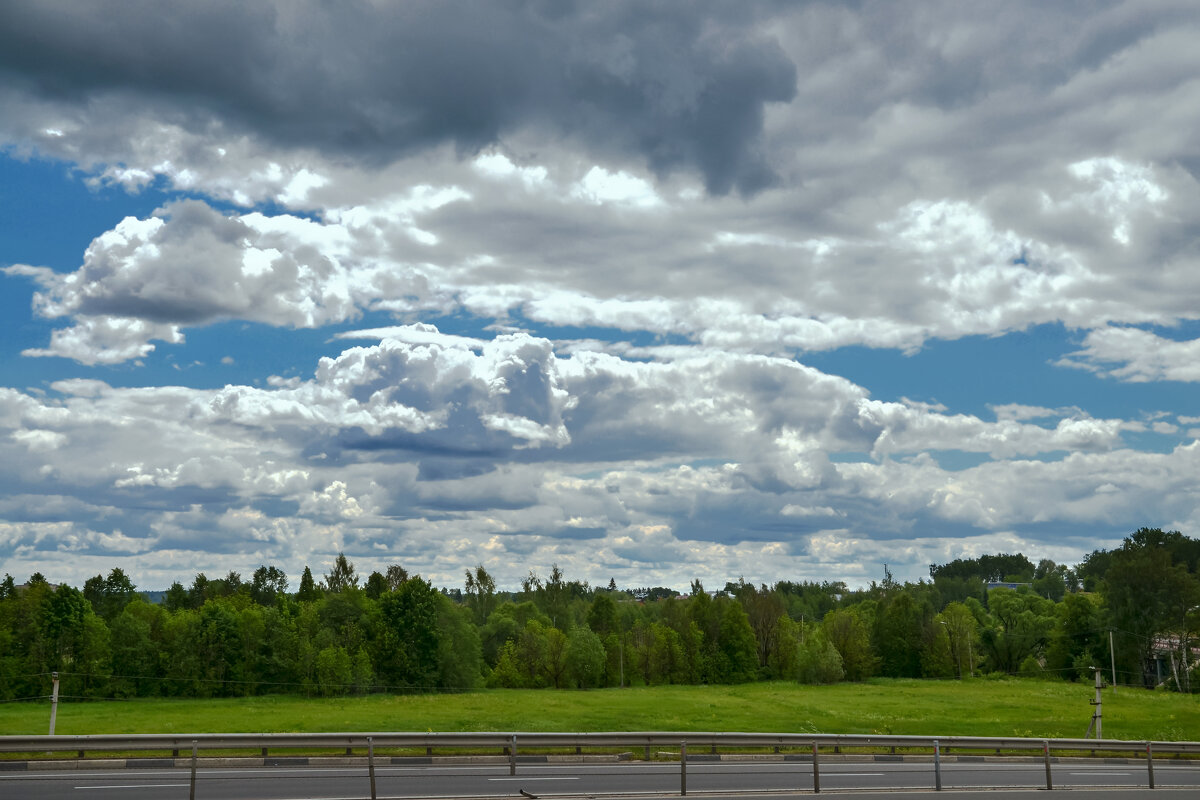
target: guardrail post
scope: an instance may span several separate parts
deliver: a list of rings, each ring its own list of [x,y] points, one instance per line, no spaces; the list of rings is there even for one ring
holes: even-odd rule
[[[816,741],[813,740],[812,747],[813,781],[813,788],[814,794],[820,793],[819,761],[818,754],[818,745]]]
[[[1050,747],[1048,739],[1043,741],[1046,782],[1046,790],[1053,790],[1050,751]]]
[[[370,785],[370,796],[371,800],[376,800],[376,784],[374,758],[373,741],[373,737],[367,737],[369,777]]]
[[[681,796],[686,796],[687,792],[687,783],[686,779],[687,765],[687,748],[686,741],[682,741],[680,747],[680,765],[681,787],[680,792]]]
[[[935,777],[935,790],[940,791],[942,788],[941,767],[940,756],[940,745],[938,739],[933,739],[934,755]]]
[[[644,748],[644,761],[651,761],[651,753],[650,746],[648,743]]]
[[[517,740],[516,734],[512,734],[509,749],[509,760],[510,776],[516,776]]]
[[[189,800],[195,800],[197,773],[197,755],[198,745],[196,740],[192,740],[192,751],[191,760],[190,779]]]
[[[1146,744],[1146,755],[1148,772],[1149,786],[1150,790],[1155,788],[1155,783],[1153,765],[1152,743],[1148,741]]]

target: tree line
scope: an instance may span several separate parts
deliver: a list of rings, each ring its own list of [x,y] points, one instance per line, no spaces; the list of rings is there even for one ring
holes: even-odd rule
[[[612,580],[603,588],[567,578],[556,565],[544,579],[531,571],[516,591],[501,591],[483,566],[467,569],[463,588],[440,588],[395,564],[362,580],[343,553],[319,581],[307,566],[294,593],[278,567],[260,565],[246,581],[236,571],[213,580],[199,573],[188,587],[175,582],[157,602],[150,602],[119,567],[87,580],[81,590],[35,575],[19,587],[8,574],[0,585],[0,700],[45,697],[50,672],[59,672],[64,697],[225,696],[271,693],[330,695],[377,691],[454,691],[490,687],[591,688],[674,683],[723,684],[772,679],[826,684],[875,676],[957,678],[993,674],[1039,675],[1070,680],[1090,679],[1095,667],[1116,671],[1120,683],[1190,690],[1199,674],[1193,646],[1200,636],[1200,542],[1173,531],[1142,528],[1112,551],[1096,550],[1073,568],[1008,553],[931,565],[929,580],[898,583],[885,566],[882,580],[852,591],[842,582],[782,581],[770,586],[738,580],[711,592],[695,580],[685,594],[661,586],[620,590]]]

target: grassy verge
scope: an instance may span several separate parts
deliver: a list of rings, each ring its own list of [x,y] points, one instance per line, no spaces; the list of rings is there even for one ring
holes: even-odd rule
[[[58,709],[57,734],[133,733],[397,731],[723,731],[992,736],[1083,737],[1091,717],[1093,689],[1086,685],[1021,679],[956,681],[877,680],[820,687],[780,683],[760,683],[729,687],[666,686],[588,691],[494,690],[448,695],[381,695],[327,699],[275,696],[212,700],[132,700],[61,703]],[[1104,736],[1114,739],[1200,740],[1200,697],[1124,688],[1104,691]],[[0,704],[0,734],[38,734],[47,732],[49,704]]]

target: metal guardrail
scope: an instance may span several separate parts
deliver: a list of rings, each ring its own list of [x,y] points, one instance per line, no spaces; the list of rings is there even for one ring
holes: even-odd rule
[[[191,750],[194,743],[199,750],[324,749],[367,748],[369,738],[375,748],[507,749],[515,744],[522,749],[537,748],[677,747],[684,740],[690,745],[727,749],[784,748],[809,749],[815,744],[822,749],[844,749],[901,748],[933,751],[936,745],[943,754],[950,750],[985,750],[1042,752],[1047,745],[1052,751],[1118,752],[1143,753],[1149,745],[1156,754],[1200,754],[1200,742],[992,737],[751,733],[745,732],[557,732],[553,733],[521,732],[451,733],[433,732],[255,733],[41,735],[30,736],[0,735],[0,752],[18,753],[158,751]]]

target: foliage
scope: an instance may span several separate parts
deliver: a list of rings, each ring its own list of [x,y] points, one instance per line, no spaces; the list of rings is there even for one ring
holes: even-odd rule
[[[851,681],[861,681],[874,674],[877,660],[871,648],[870,631],[863,608],[838,609],[825,617],[822,626],[823,633],[838,653],[841,660],[845,678]]]
[[[1036,568],[1024,554],[997,554],[995,555],[984,555],[971,559],[957,559],[945,565],[930,565],[930,575],[932,579],[944,578],[975,579],[985,582],[1018,581],[1031,581]]]
[[[600,636],[590,628],[583,626],[574,626],[568,634],[567,653],[567,670],[572,687],[586,689],[595,688],[603,685],[606,662],[606,652]]]
[[[518,594],[502,592],[482,564],[465,571],[465,591],[437,588],[395,563],[370,574],[362,590],[350,559],[340,553],[320,586],[307,566],[293,595],[282,569],[260,564],[247,582],[235,571],[217,579],[197,574],[188,587],[176,581],[159,605],[147,602],[120,568],[88,579],[80,590],[35,576],[20,586],[9,575],[0,584],[0,700],[44,695],[46,674],[60,671],[64,693],[77,697],[222,697],[287,692],[334,696],[383,691],[471,690],[481,685],[516,688],[593,688],[684,684],[733,685],[766,679],[818,683],[867,681],[874,676],[966,679],[981,674],[1036,675],[1077,681],[1108,661],[1111,641],[1121,682],[1190,691],[1198,671],[1192,651],[1200,634],[1200,542],[1177,533],[1143,527],[1112,551],[1095,551],[1073,570],[1044,558],[1035,565],[1022,555],[998,554],[931,566],[932,582],[898,583],[885,566],[883,581],[852,593],[842,583],[781,582],[771,586],[738,580],[711,594],[695,580],[688,596],[669,591],[601,589],[568,578],[556,564],[544,580],[531,570]],[[986,589],[985,579],[1022,577],[1019,588]]]
[[[327,573],[323,582],[323,587],[327,592],[338,593],[348,589],[357,588],[359,580],[352,565],[343,552],[339,552],[329,573]]]

